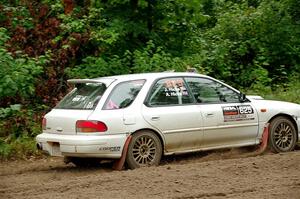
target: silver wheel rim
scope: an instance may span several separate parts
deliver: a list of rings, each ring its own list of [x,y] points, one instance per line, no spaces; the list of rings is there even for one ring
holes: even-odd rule
[[[154,161],[156,152],[156,145],[154,139],[148,136],[142,136],[138,138],[134,144],[132,152],[133,152],[133,157],[137,164],[138,163],[140,165],[152,165],[150,164]]]
[[[274,137],[275,145],[280,149],[284,151],[289,149],[292,146],[293,142],[293,131],[291,127],[288,123],[282,122],[276,128],[274,132]]]

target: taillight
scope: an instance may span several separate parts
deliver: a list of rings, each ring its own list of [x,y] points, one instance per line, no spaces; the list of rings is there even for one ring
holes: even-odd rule
[[[42,123],[42,130],[46,130],[46,125],[47,121],[46,118],[43,118]]]
[[[103,132],[107,131],[107,127],[104,122],[98,121],[81,120],[78,120],[76,123],[76,132],[87,132],[85,133],[94,132]]]

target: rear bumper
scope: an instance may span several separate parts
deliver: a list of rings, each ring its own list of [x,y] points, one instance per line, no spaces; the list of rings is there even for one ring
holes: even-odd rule
[[[48,152],[52,156],[59,156],[82,157],[87,157],[110,158],[120,158],[121,156],[124,145],[127,138],[127,134],[107,135],[102,135],[98,136],[90,135],[64,135],[56,134],[42,133],[37,136],[36,139],[37,142],[40,146],[42,150]]]

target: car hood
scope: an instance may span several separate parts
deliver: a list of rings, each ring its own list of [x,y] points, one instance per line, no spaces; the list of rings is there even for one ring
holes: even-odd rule
[[[263,97],[254,95],[247,95],[247,98],[251,100],[260,100],[265,99]]]
[[[272,115],[277,114],[283,113],[284,114],[288,114],[292,116],[295,116],[300,117],[300,106],[299,104],[281,101],[270,100],[258,99],[253,99],[252,97],[251,101],[258,111],[262,109],[266,109],[267,112],[272,113]]]

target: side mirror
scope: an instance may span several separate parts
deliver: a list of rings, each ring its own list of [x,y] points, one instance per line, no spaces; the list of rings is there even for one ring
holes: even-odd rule
[[[242,102],[246,102],[247,100],[246,95],[244,93],[240,93],[239,96],[239,101]]]

